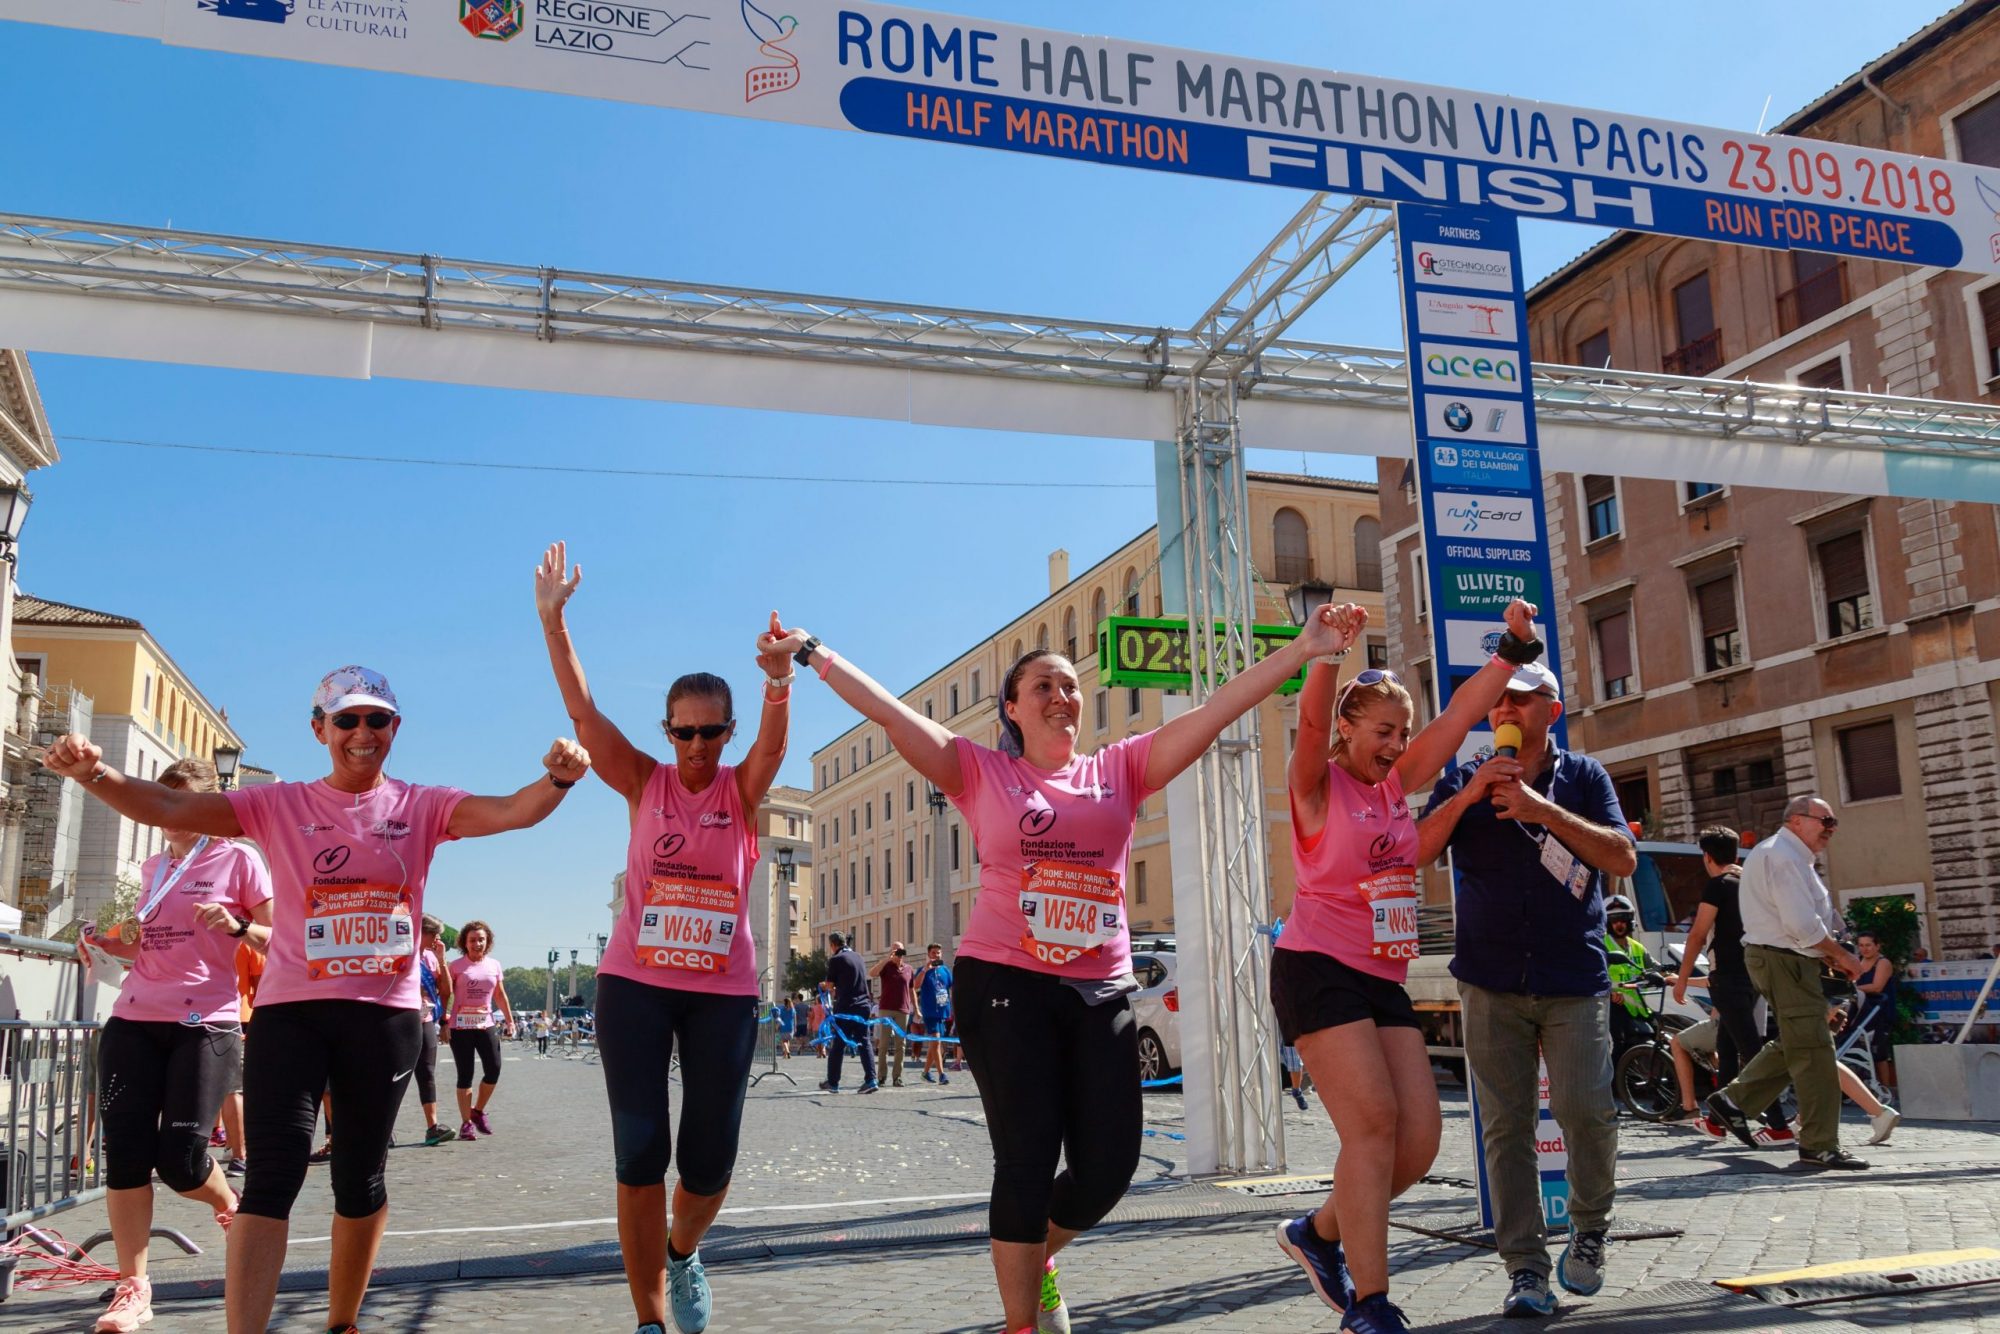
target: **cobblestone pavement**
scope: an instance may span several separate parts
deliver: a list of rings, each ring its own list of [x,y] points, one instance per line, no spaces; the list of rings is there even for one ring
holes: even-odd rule
[[[1000,1328],[982,1233],[989,1160],[979,1102],[968,1076],[943,1089],[916,1080],[872,1097],[818,1094],[819,1065],[794,1059],[751,1091],[731,1201],[707,1243],[719,1333],[882,1329],[950,1334]],[[608,1127],[599,1069],[580,1061],[524,1059],[510,1046],[488,1140],[392,1152],[390,1235],[363,1318],[369,1331],[548,1325],[616,1331],[631,1329],[631,1309],[617,1267]],[[2000,1235],[2000,1126],[1904,1125],[1887,1149],[1859,1149],[1867,1126],[1851,1112],[1843,1135],[1875,1165],[1869,1172],[1804,1178],[1780,1169],[1791,1157],[1709,1144],[1689,1129],[1626,1124],[1609,1282],[1557,1324],[1565,1328],[1633,1327],[1636,1312],[1674,1285],[1834,1261],[1995,1244]],[[1337,1323],[1272,1244],[1274,1225],[1318,1202],[1308,1181],[1293,1194],[1257,1198],[1185,1181],[1179,1096],[1149,1096],[1145,1156],[1133,1194],[1112,1221],[1065,1253],[1063,1285],[1079,1331],[1333,1330]],[[1445,1089],[1445,1146],[1432,1177],[1397,1203],[1391,1253],[1396,1299],[1419,1327],[1478,1328],[1495,1313],[1506,1282],[1489,1250],[1408,1230],[1461,1233],[1472,1228],[1472,1147],[1462,1093]],[[220,1236],[201,1210],[160,1190],[156,1220],[212,1248],[191,1258],[155,1243],[156,1329],[220,1334]],[[2000,1334],[2000,1285],[1823,1307],[1795,1314],[1798,1329]],[[316,1168],[299,1203],[278,1330],[323,1331],[328,1187]],[[87,1330],[100,1305],[95,1288],[19,1293],[0,1310],[0,1328],[27,1333]],[[1288,1159],[1294,1174],[1325,1173],[1337,1151],[1328,1118],[1320,1108],[1287,1112]],[[1778,1329],[1786,1311],[1737,1299],[1737,1306],[1659,1328]],[[101,1205],[55,1220],[78,1240],[104,1225]],[[423,1118],[408,1103],[398,1139],[418,1140]],[[1618,1242],[1617,1233],[1677,1233]]]

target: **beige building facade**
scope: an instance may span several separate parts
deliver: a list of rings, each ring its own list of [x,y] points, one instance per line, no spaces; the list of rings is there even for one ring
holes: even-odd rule
[[[813,852],[811,794],[802,789],[778,784],[771,789],[756,814],[759,857],[751,890],[750,914],[764,955],[760,969],[760,999],[774,1002],[783,986],[787,964],[794,958],[812,951]]]
[[[1544,483],[1571,742],[1606,764],[1629,814],[1657,836],[1687,841],[1709,823],[1771,834],[1790,795],[1812,792],[1830,801],[1842,826],[1824,860],[1839,897],[1908,896],[1921,912],[1933,955],[1981,954],[2000,938],[2000,797],[1995,797],[1996,702],[2000,700],[2000,510],[1985,502],[1864,496],[1619,477],[1549,473]],[[1535,360],[1970,402],[2000,403],[2000,278],[1620,232],[1537,285],[1529,295]],[[1778,127],[1778,132],[2000,166],[2000,2],[1963,4]],[[1403,464],[1382,465],[1386,585],[1392,653],[1427,654],[1416,508]]]
[[[17,909],[22,907],[21,882],[24,873],[40,880],[66,883],[75,873],[74,831],[81,807],[65,809],[58,799],[53,808],[37,788],[38,752],[44,720],[69,719],[69,700],[63,691],[45,699],[46,678],[23,672],[11,648],[21,555],[16,542],[31,499],[27,474],[58,462],[59,454],[29,361],[23,352],[0,349],[0,519],[5,521],[4,570],[0,570],[0,658],[0,902]]]
[[[962,816],[946,803],[933,803],[928,786],[889,745],[882,727],[863,721],[813,753],[814,936],[840,930],[869,958],[901,939],[917,954],[933,940],[955,951],[979,887],[978,856]],[[1032,648],[1055,647],[1076,664],[1085,704],[1078,749],[1090,751],[1161,724],[1162,691],[1106,687],[1100,680],[1096,629],[1110,615],[1161,615],[1158,528],[1140,534],[1091,568],[1072,577],[1064,551],[1049,557],[1050,593],[902,693],[905,703],[980,745],[995,745],[999,734],[997,695],[1010,664]],[[1248,484],[1253,560],[1259,575],[1258,624],[1289,624],[1286,592],[1299,584],[1324,585],[1335,600],[1359,602],[1371,612],[1370,660],[1385,660],[1379,561],[1381,537],[1374,486],[1299,475],[1252,472]],[[1134,937],[1171,935],[1175,925],[1165,794],[1155,794],[1140,809],[1126,877],[1126,911]],[[1289,911],[1293,880],[1284,769],[1293,728],[1295,696],[1268,700],[1260,709],[1273,912]],[[940,863],[951,889],[951,921],[933,922],[930,890]],[[863,661],[865,670],[894,679],[893,666]]]

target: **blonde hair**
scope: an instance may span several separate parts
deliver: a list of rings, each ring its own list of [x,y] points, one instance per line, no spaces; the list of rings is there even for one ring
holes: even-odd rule
[[[1393,702],[1414,714],[1414,703],[1409,691],[1397,680],[1385,677],[1367,684],[1351,681],[1343,687],[1337,699],[1331,750],[1336,755],[1346,746],[1346,738],[1341,735],[1337,724],[1342,718],[1356,725],[1367,712],[1380,703]]]
[[[210,793],[219,791],[219,783],[216,770],[211,761],[195,758],[177,760],[159,773],[156,781],[165,786],[181,790]]]

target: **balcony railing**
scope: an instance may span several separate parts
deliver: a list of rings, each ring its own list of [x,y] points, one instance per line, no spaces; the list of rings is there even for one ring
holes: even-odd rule
[[[1848,301],[1845,260],[1836,260],[1832,265],[1779,295],[1778,308],[1782,333],[1789,333],[1840,308]]]
[[[1662,362],[1665,373],[1693,377],[1706,376],[1722,363],[1720,336],[1720,330],[1713,330],[1666,355]]]

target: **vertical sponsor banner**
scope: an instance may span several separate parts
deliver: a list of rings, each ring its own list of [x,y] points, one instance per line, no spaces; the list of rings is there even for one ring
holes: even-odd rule
[[[1423,533],[1433,668],[1439,707],[1491,657],[1504,626],[1502,612],[1515,596],[1537,604],[1548,666],[1561,675],[1556,609],[1550,605],[1551,576],[1532,395],[1527,313],[1516,222],[1511,214],[1399,204],[1398,239],[1415,447],[1418,505]],[[1540,1153],[1544,1214],[1551,1226],[1567,1226],[1567,1191],[1559,1133],[1548,1117],[1545,1073],[1537,1142],[1554,1144],[1554,1153]],[[1478,1147],[1483,1123],[1470,1088],[1482,1226],[1493,1225],[1484,1158]],[[1460,751],[1462,761],[1490,754],[1491,732],[1482,723]],[[1558,746],[1566,742],[1560,719],[1551,733]]]
[[[1538,1068],[1538,1101],[1534,1135],[1538,1182],[1546,1226],[1552,1229],[1567,1229],[1569,1222],[1569,1201],[1566,1142],[1551,1109],[1547,1066],[1543,1061]],[[1476,1096],[1472,1095],[1468,1081],[1468,1095],[1471,1106],[1477,1191],[1481,1226],[1492,1228],[1494,1219],[1489,1184],[1482,1149],[1484,1128],[1483,1115]]]

